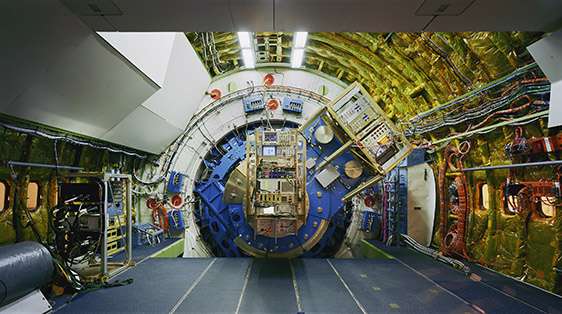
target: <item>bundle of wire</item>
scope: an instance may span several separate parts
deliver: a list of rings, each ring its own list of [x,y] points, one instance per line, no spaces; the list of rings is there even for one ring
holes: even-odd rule
[[[402,238],[406,244],[415,250],[423,254],[430,256],[435,259],[442,262],[450,265],[455,268],[464,272],[467,276],[470,275],[471,271],[469,267],[460,261],[453,258],[442,255],[441,253],[435,250],[428,247],[422,245],[415,240],[409,236],[405,234],[401,234]]]
[[[77,253],[70,253],[77,247],[73,246],[70,250],[64,250],[63,252],[57,247],[56,234],[54,243],[46,243],[41,237],[39,232],[35,226],[32,216],[26,208],[25,211],[30,222],[29,224],[36,239],[36,241],[43,245],[50,253],[53,259],[53,262],[60,278],[54,282],[62,286],[66,282],[76,293],[76,295],[103,288],[108,288],[126,285],[133,283],[133,279],[117,280],[110,283],[104,281],[94,282],[87,281],[85,277],[73,269],[73,265],[85,260],[93,254],[94,254],[97,249],[99,242],[95,244],[93,251],[89,245],[87,247],[86,253],[79,256],[73,255]],[[78,243],[81,247],[83,243]],[[59,234],[59,237],[64,235]]]
[[[530,83],[520,84],[514,89],[509,90],[509,93],[502,95],[489,101],[484,102],[472,108],[466,108],[466,105],[460,105],[446,112],[438,111],[433,115],[412,123],[412,126],[407,131],[407,135],[422,134],[436,130],[446,126],[457,125],[461,123],[471,121],[480,118],[488,116],[492,113],[515,102],[523,97],[528,96],[545,99],[550,92],[550,84],[546,81],[539,81]],[[544,105],[548,107],[548,102],[544,101]]]
[[[448,109],[454,107],[459,106],[459,104],[466,103],[469,99],[484,96],[484,94],[501,86],[504,84],[526,75],[533,75],[538,68],[538,65],[535,63],[531,63],[513,71],[511,74],[506,76],[492,82],[482,87],[469,92],[446,103],[439,106],[433,108],[425,112],[421,113],[410,119],[410,122],[414,124],[424,119],[437,112]]]

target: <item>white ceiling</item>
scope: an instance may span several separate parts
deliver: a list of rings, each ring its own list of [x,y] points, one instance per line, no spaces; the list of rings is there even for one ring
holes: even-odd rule
[[[160,153],[180,134],[203,97],[211,79],[183,33],[175,33],[170,36],[164,33],[151,34],[147,40],[137,34],[116,33],[124,36],[110,40],[114,46],[123,48],[122,41],[141,49],[118,52],[57,0],[20,0],[15,1],[0,1],[0,112],[12,116],[152,153]],[[143,73],[143,69],[155,77],[161,87]],[[169,40],[168,47],[153,47]]]
[[[250,31],[367,31],[371,32],[424,31],[509,31],[513,30],[528,31],[550,31],[562,24],[562,0],[556,0],[203,0],[60,0],[67,3],[92,29],[106,31]],[[97,4],[107,16],[100,16],[86,4]]]
[[[56,1],[18,0],[18,1],[0,1],[0,49],[2,57],[0,61],[0,112],[25,119],[34,121],[93,137],[100,137],[123,119],[141,103],[154,93],[158,87],[127,62],[63,6]],[[34,10],[26,9],[34,6]]]
[[[183,33],[173,33],[173,39],[169,55],[163,57],[167,60],[163,87],[155,93],[104,135],[102,139],[127,146],[138,148],[153,153],[160,153],[182,132],[197,109],[208,88],[211,78],[196,53]],[[120,42],[131,43],[135,46],[150,45],[150,41],[145,41],[135,33],[118,32],[112,41],[120,47]],[[149,63],[147,56],[154,56],[151,49],[143,49],[144,56],[138,51],[122,51],[123,55],[130,58],[130,56],[137,57],[138,61],[144,60]],[[161,33],[166,41],[168,39],[167,33]]]
[[[160,87],[163,87],[165,78],[174,41],[177,33],[171,32],[136,32],[132,33],[116,32],[97,32],[103,39],[125,57],[148,77]]]

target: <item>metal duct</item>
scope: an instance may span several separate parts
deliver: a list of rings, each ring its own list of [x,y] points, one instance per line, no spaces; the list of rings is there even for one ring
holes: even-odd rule
[[[15,244],[2,246],[0,248],[0,306],[7,304],[48,283],[52,280],[54,269],[52,258],[48,250],[43,246],[36,242],[27,241]]]

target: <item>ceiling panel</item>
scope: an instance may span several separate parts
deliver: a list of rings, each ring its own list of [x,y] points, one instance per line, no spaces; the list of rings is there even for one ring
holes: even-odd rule
[[[0,80],[0,108],[11,103],[17,97],[22,94],[29,85],[39,81],[50,65],[58,59],[68,46],[76,45],[90,31],[85,27],[73,29],[72,33],[68,34],[69,27],[73,26],[72,21],[78,22],[80,21],[63,7],[47,1],[24,0],[16,1],[0,1],[0,49],[1,53],[0,64],[1,73]]]
[[[165,82],[162,89],[157,92],[146,101],[143,106],[162,117],[168,122],[178,128],[183,129],[196,111],[208,88],[211,78],[195,51],[183,33],[176,33],[175,38],[169,59]]]
[[[523,30],[546,31],[562,24],[562,0],[391,0],[204,0],[66,0],[87,25],[98,31],[175,31],[180,32],[203,31],[295,31],[302,30],[322,32],[322,31],[417,32],[424,30],[433,31],[504,31]],[[108,1],[112,1],[121,13],[107,16],[96,16],[83,10],[92,1],[106,7]]]
[[[464,13],[458,16],[438,16],[428,26],[427,31],[551,31],[562,25],[562,0],[476,0]]]
[[[232,13],[233,23],[233,29],[237,31],[253,31],[258,30],[266,32],[269,31],[274,31],[274,18],[273,13],[274,11],[273,6],[274,0],[231,0],[230,9]]]
[[[106,17],[109,22],[119,31],[183,31],[191,30],[196,31],[204,31],[231,30],[233,27],[232,20],[229,8],[228,0],[169,0],[165,1],[159,0],[114,0],[114,3],[123,11],[123,15]]]
[[[11,103],[0,105],[1,110],[5,113],[79,133],[91,136],[99,136],[112,127],[154,93],[157,89],[154,85],[124,62],[102,44],[95,34],[91,34],[80,42],[77,46],[62,52],[59,59],[48,67],[46,71],[37,74],[36,81],[26,86],[25,90],[16,100]],[[59,116],[60,120],[42,119],[53,115]]]
[[[292,31],[299,30],[314,31],[360,31],[383,32],[412,31],[420,31],[431,20],[431,16],[415,16],[415,12],[424,0],[349,0],[345,1],[329,0],[276,0],[276,15],[275,22],[277,31]]]
[[[474,0],[425,0],[416,12],[416,15],[426,15],[430,16],[437,15],[444,15],[453,16],[462,14],[465,11],[476,1]]]
[[[0,27],[1,34],[2,56],[0,63],[2,74],[0,78],[0,112],[89,136],[99,136],[116,124],[157,90],[156,86],[131,66],[115,51],[56,0],[23,0],[2,2],[2,23],[7,22],[19,27]],[[29,12],[24,15],[14,14],[17,12]]]
[[[97,16],[80,16],[81,20],[92,29],[98,31],[107,31],[107,32],[116,30],[106,19],[105,17]]]
[[[172,125],[158,115],[144,107],[140,106],[130,114],[101,138],[108,141],[126,146],[135,148],[144,151],[157,154],[162,152],[175,138],[181,134],[182,130]]]

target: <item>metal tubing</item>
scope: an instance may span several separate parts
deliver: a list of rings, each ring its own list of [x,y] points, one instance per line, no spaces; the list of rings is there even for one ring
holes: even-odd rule
[[[101,271],[104,276],[108,275],[108,263],[107,265],[108,257],[108,253],[107,249],[108,241],[108,230],[109,218],[107,213],[108,211],[108,186],[109,184],[106,177],[103,181],[104,185],[104,196],[103,215],[103,219],[100,221],[103,221],[103,226],[102,230],[103,234],[103,245],[101,251],[102,252]]]
[[[127,181],[127,236],[127,265],[131,264],[133,259],[132,252],[132,239],[133,235],[132,226],[132,211],[133,207],[132,200],[132,181],[130,176],[126,179]]]
[[[477,167],[469,168],[463,168],[462,170],[463,172],[480,171],[500,169],[518,168],[525,167],[535,167],[542,166],[557,165],[562,164],[562,160],[554,160],[554,161],[532,162],[528,163],[510,164],[490,166]]]
[[[74,170],[79,171],[84,169],[81,167],[68,166],[64,166],[48,164],[33,163],[25,162],[12,161],[8,161],[7,164],[9,166],[33,167],[42,168],[59,169]]]
[[[102,269],[104,270],[104,276],[111,278],[119,274],[133,264],[132,245],[132,239],[133,235],[132,230],[132,176],[127,174],[104,173],[104,182],[106,191],[105,195],[104,214],[106,224],[106,228],[104,231],[104,238],[105,244],[103,250],[105,257],[104,256],[105,265]],[[109,216],[107,212],[108,206],[108,199],[107,199],[109,184],[112,179],[126,180],[126,190],[127,204],[123,207],[126,211],[126,219],[127,223],[126,227],[127,233],[125,237],[126,245],[126,259],[119,268],[114,269],[110,271],[108,270],[107,255],[107,228],[109,225]]]

